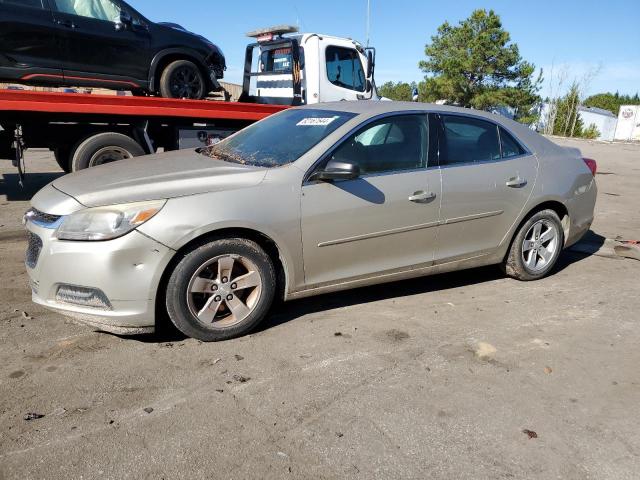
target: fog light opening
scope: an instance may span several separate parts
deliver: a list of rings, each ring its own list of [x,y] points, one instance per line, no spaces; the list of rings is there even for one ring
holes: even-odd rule
[[[58,286],[56,294],[56,301],[69,304],[105,310],[111,310],[112,306],[108,298],[101,290],[93,288],[62,284]]]

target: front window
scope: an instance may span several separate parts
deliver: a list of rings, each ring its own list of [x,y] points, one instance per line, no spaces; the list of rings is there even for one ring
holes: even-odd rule
[[[356,49],[354,49],[331,46],[326,48],[326,61],[327,75],[330,82],[335,85],[340,87],[362,92],[365,90],[365,74]]]
[[[55,8],[60,12],[100,20],[112,22],[116,20],[120,15],[120,8],[115,4],[109,0],[54,0]]]
[[[429,129],[426,115],[416,114],[410,114],[387,117],[368,125],[359,131],[336,149],[331,158],[333,160],[357,164],[362,174],[369,174],[426,168],[428,161]]]
[[[242,130],[235,135],[202,152],[220,160],[250,165],[268,167],[277,167],[293,162],[349,120],[356,115],[352,113],[309,109],[291,109],[265,119]]]

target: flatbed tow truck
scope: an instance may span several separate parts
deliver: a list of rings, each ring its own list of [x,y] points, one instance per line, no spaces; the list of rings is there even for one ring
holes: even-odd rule
[[[210,145],[248,125],[291,106],[341,100],[379,100],[374,81],[375,49],[367,48],[350,39],[310,33],[300,34],[295,27],[280,26],[248,33],[256,41],[246,47],[242,94],[239,102],[230,102],[107,95],[38,92],[18,90],[0,90],[0,159],[10,159],[19,170],[21,182],[25,171],[23,151],[29,148],[48,148],[54,152],[57,161],[65,173],[155,152],[159,149],[170,150]]]

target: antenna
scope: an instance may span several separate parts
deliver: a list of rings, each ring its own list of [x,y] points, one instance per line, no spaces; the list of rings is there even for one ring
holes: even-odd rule
[[[369,47],[370,33],[370,0],[367,0],[366,24],[366,46]]]

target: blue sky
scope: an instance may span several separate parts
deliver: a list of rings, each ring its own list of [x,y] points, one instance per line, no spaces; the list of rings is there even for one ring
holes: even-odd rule
[[[634,94],[640,90],[640,0],[565,0],[526,2],[520,0],[483,2],[462,0],[435,1],[371,0],[371,45],[377,48],[376,82],[380,84],[388,80],[419,81],[423,76],[416,64],[424,57],[424,46],[445,19],[454,24],[467,17],[475,8],[492,8],[501,16],[503,24],[519,47],[523,58],[544,69],[546,81],[542,94],[548,94],[551,87],[551,70],[553,65],[553,86],[557,90],[559,80],[564,78],[565,85],[575,78],[579,81],[591,76],[587,86],[589,93],[607,91]],[[299,24],[301,30],[355,38],[364,43],[366,35],[366,0],[323,0],[309,1],[279,0],[259,1],[251,0],[237,1],[186,0],[168,2],[155,0],[130,0],[131,5],[152,20],[176,22],[207,37],[223,49],[229,66],[225,80],[240,83],[245,47],[248,41],[244,33],[256,28],[284,23]]]

